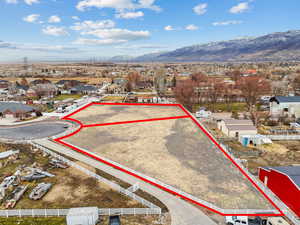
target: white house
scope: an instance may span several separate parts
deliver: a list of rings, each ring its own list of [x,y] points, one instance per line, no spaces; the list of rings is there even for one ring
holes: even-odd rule
[[[229,137],[233,137],[238,138],[241,136],[239,135],[254,135],[258,133],[256,128],[251,120],[247,120],[227,119],[221,119],[223,120],[219,120],[217,124],[219,130]]]
[[[300,118],[300,96],[287,96],[289,97],[281,96],[275,96],[270,99],[270,113],[272,117],[277,117],[286,115],[290,117],[295,116],[296,118]]]

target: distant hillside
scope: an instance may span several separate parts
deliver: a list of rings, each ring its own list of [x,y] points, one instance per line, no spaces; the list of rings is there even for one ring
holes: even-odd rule
[[[132,59],[132,61],[167,61],[171,62],[197,61],[216,62],[221,61],[225,62],[236,61],[283,61],[300,60],[300,30],[293,31],[274,33],[259,37],[253,38],[247,38],[225,41],[208,43],[208,44],[197,45],[181,48],[173,51],[162,53],[149,54]]]

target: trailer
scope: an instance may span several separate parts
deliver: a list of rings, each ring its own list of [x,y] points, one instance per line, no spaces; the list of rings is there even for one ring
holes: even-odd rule
[[[29,195],[29,198],[33,200],[38,200],[40,199],[51,189],[52,185],[51,183],[41,183],[37,185],[32,191]]]

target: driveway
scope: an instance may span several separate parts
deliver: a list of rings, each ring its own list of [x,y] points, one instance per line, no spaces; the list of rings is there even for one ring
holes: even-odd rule
[[[177,197],[154,186],[150,184],[144,182],[134,177],[124,173],[109,166],[79,153],[50,141],[48,140],[44,139],[42,140],[36,140],[35,142],[57,152],[61,153],[68,156],[101,170],[114,176],[133,185],[139,182],[139,187],[144,191],[154,196],[163,202],[167,207],[171,215],[171,225],[217,225],[214,221],[197,208],[191,204]]]
[[[59,134],[63,132],[67,129],[65,125],[70,126],[65,123],[57,122],[45,122],[41,123],[35,123],[18,126],[10,127],[0,127],[0,138],[4,139],[17,140],[28,140],[44,138],[53,136]]]

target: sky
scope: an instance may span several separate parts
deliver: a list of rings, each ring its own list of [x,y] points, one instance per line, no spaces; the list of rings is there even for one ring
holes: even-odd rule
[[[253,37],[275,32],[280,32],[300,29],[300,5],[299,0],[175,0],[0,0],[0,62],[21,62],[24,56],[30,61],[45,60],[70,60],[111,57],[121,55],[136,56],[156,52],[170,51],[182,47],[216,41],[229,40],[244,37]]]

